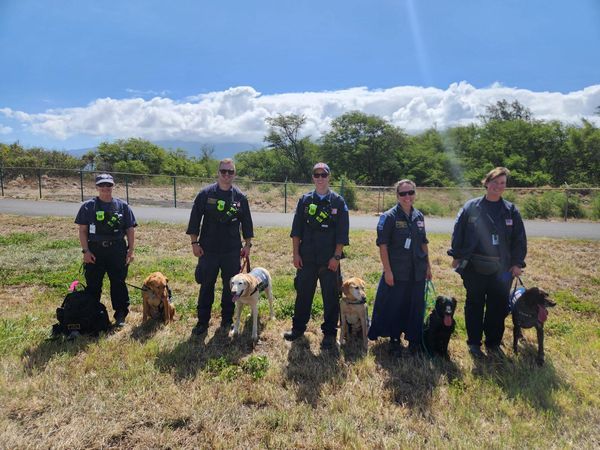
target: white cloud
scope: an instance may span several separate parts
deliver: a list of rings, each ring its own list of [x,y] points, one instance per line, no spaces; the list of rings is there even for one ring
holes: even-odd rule
[[[13,130],[11,127],[0,124],[0,134],[10,134]]]
[[[304,114],[307,118],[305,133],[317,137],[328,130],[332,119],[348,111],[357,110],[380,116],[411,133],[418,132],[433,126],[439,129],[475,122],[485,111],[485,107],[502,99],[517,100],[529,108],[537,119],[558,120],[569,123],[578,123],[583,117],[600,125],[600,117],[594,114],[600,103],[600,85],[591,86],[581,90],[564,94],[559,92],[537,92],[503,86],[497,83],[487,88],[478,89],[466,82],[460,82],[443,89],[406,86],[374,90],[362,87],[336,91],[293,93],[263,95],[247,85],[186,98],[181,101],[159,96],[150,99],[134,98],[122,99],[100,98],[85,106],[50,110],[37,114],[31,114],[6,108],[0,109],[0,114],[21,123],[27,131],[62,139],[77,136],[101,137],[109,139],[135,137],[157,140],[171,139],[212,142],[261,142],[267,130],[264,119],[277,114]],[[12,131],[3,126],[4,133]]]

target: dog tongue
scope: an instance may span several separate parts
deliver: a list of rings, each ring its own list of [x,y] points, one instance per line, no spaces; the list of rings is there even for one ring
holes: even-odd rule
[[[239,298],[240,296],[238,294],[234,294],[236,295],[233,295],[232,300],[232,302],[236,302]]]
[[[451,327],[452,325],[452,316],[448,314],[446,314],[445,316],[444,314],[444,319],[443,321],[445,326],[447,327]]]

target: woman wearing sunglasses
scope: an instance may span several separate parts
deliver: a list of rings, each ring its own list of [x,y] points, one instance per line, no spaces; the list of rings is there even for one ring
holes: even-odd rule
[[[191,333],[201,335],[207,331],[211,315],[215,286],[220,271],[222,282],[221,311],[221,327],[228,329],[232,323],[234,308],[229,279],[240,272],[240,256],[248,257],[250,253],[251,241],[253,237],[253,225],[247,197],[233,184],[236,172],[233,159],[227,158],[220,161],[217,176],[217,182],[206,187],[195,197],[186,233],[190,236],[193,255],[198,258],[195,274],[196,281],[201,285],[197,305],[198,322]],[[245,243],[242,248],[240,230]]]
[[[423,214],[413,207],[416,194],[416,184],[410,180],[404,179],[395,184],[397,199],[397,205],[381,215],[377,228],[377,242],[383,267],[383,272],[378,288],[374,305],[372,322],[369,331],[369,339],[375,340],[379,337],[390,337],[390,352],[396,356],[400,355],[402,347],[400,337],[403,332],[411,353],[417,353],[421,351],[422,329],[424,310],[424,296],[425,280],[431,279],[432,275],[428,252],[427,240]]]
[[[74,222],[79,225],[79,238],[82,249],[87,291],[100,303],[104,274],[108,275],[110,282],[110,293],[116,326],[121,327],[125,325],[125,319],[128,314],[130,301],[125,281],[127,276],[129,263],[133,260],[135,240],[134,229],[137,225],[133,212],[127,203],[120,199],[112,197],[115,182],[111,174],[104,173],[96,176],[95,183],[98,192],[98,196],[83,203]]]

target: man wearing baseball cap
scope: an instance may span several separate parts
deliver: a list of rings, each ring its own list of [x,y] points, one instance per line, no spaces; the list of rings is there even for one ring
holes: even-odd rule
[[[318,280],[320,284],[324,307],[324,321],[321,326],[323,334],[322,348],[327,349],[336,346],[337,326],[339,317],[338,276],[339,263],[343,255],[343,247],[349,244],[349,217],[347,205],[342,197],[329,188],[331,170],[325,162],[319,162],[313,166],[312,177],[315,188],[312,192],[304,194],[299,200],[294,217],[290,236],[293,243],[293,263],[297,271],[294,283],[297,293],[291,330],[283,334],[286,340],[292,341],[302,336],[306,329]]]
[[[135,240],[134,229],[137,225],[136,220],[129,205],[121,199],[113,198],[112,193],[115,183],[111,174],[103,173],[96,176],[95,180],[98,196],[83,203],[74,222],[79,225],[79,238],[82,249],[87,291],[100,303],[104,275],[108,274],[110,282],[110,293],[112,306],[114,311],[115,325],[120,327],[124,326],[129,307],[129,296],[125,281],[127,275],[129,263],[133,260]]]

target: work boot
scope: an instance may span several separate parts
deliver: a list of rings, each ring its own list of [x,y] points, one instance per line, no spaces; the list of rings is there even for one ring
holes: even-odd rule
[[[337,340],[336,335],[324,335],[321,344],[321,349],[325,350],[334,349],[337,344]]]
[[[126,311],[117,311],[114,316],[115,322],[115,326],[120,328],[125,326],[125,320],[127,313]]]
[[[208,328],[208,324],[206,324],[198,322],[194,328],[192,330],[192,335],[199,336],[200,336],[206,333]]]
[[[295,329],[291,329],[291,330],[284,333],[283,336],[285,340],[289,341],[293,341],[303,336],[304,332]]]
[[[480,359],[485,357],[485,355],[481,350],[479,345],[473,344],[469,344],[468,347],[469,353],[470,353],[472,357]]]

